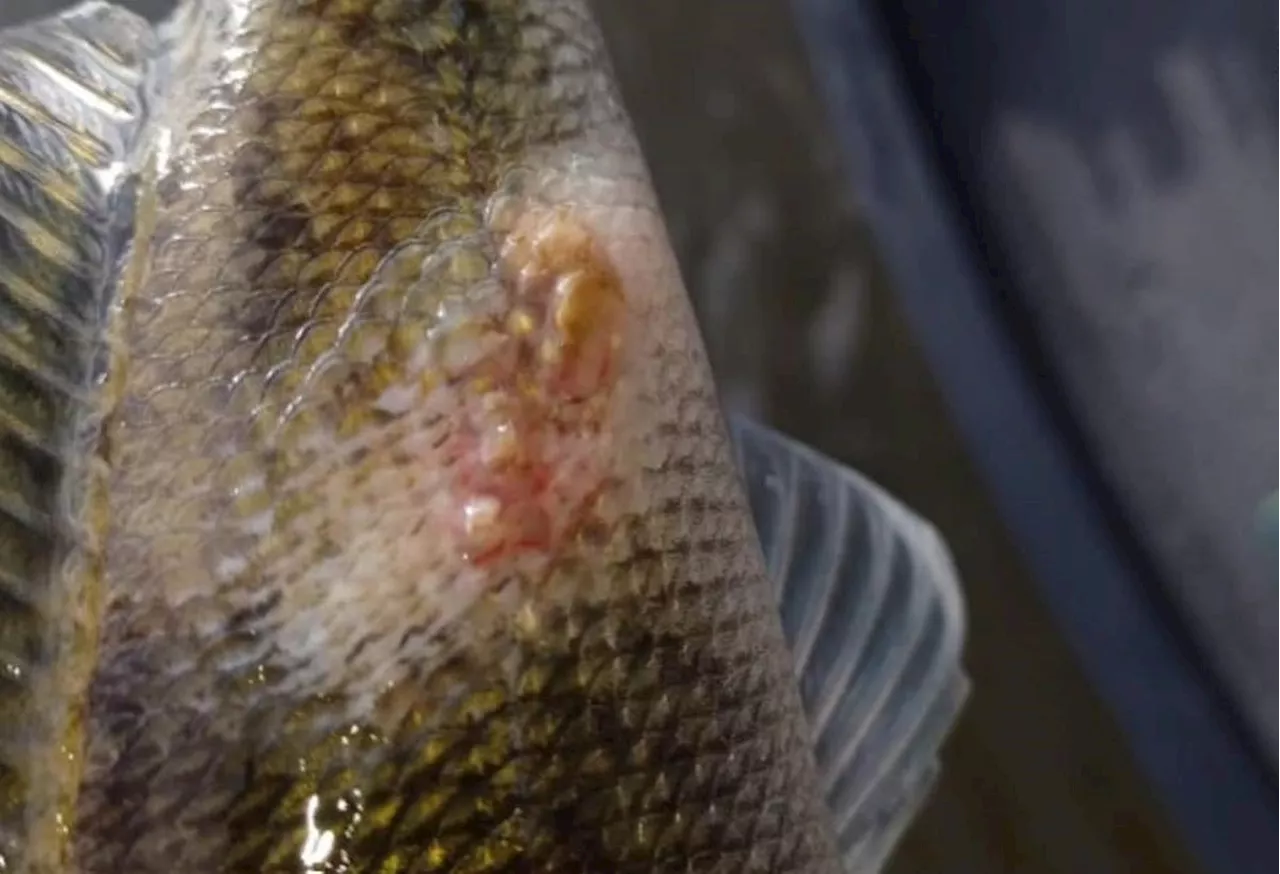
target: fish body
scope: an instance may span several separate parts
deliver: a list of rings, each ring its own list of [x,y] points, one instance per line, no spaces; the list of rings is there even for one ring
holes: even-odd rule
[[[58,873],[457,872],[736,872],[836,874],[852,846],[869,859],[868,823],[900,822],[932,777],[929,755],[955,712],[956,610],[916,596],[866,615],[857,647],[844,647],[843,546],[818,565],[798,561],[775,593],[684,289],[596,28],[582,0],[196,0],[169,20],[133,91],[148,109],[122,149],[134,232],[85,269],[100,277],[93,364],[76,375],[87,400],[57,457],[94,463],[68,482],[93,484],[82,573],[58,588],[40,622],[6,609],[0,620],[54,642],[76,641],[74,658],[44,658],[57,694],[19,700],[23,743],[0,761],[19,764],[26,784],[53,787],[0,809],[4,861],[11,870]],[[846,541],[857,487],[809,488],[833,480],[823,463],[749,434],[761,478],[791,483],[787,507],[816,500],[830,546]],[[777,599],[796,607],[802,684],[785,638]],[[889,706],[918,685],[939,705],[903,714]],[[19,567],[14,539],[0,542],[0,567]],[[839,770],[819,777],[814,744]],[[911,627],[907,646],[884,629]],[[62,734],[36,737],[54,719]]]
[[[835,871],[836,857],[781,630],[688,305],[597,35],[584,6],[564,0],[425,2],[418,0],[211,2],[190,18],[176,98],[157,112],[172,137],[154,182],[155,216],[144,282],[119,302],[128,378],[107,438],[113,448],[106,602],[89,705],[89,741],[73,851],[82,872]]]

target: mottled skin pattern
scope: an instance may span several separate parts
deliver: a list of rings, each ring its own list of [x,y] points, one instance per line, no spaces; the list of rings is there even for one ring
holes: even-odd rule
[[[221,8],[226,39],[180,74],[171,154],[162,156],[147,279],[123,303],[126,393],[108,436],[114,453],[105,619],[92,693],[88,770],[73,831],[80,872],[747,872],[837,871],[788,657],[694,325],[592,23],[572,0],[263,0]]]

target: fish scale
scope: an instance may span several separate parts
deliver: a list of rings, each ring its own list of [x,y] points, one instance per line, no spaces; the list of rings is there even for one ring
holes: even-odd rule
[[[89,758],[73,833],[80,872],[835,872],[837,863],[791,668],[695,328],[595,31],[584,7],[570,0],[467,2],[412,0],[237,0],[195,8],[174,40],[171,95],[157,117],[174,135],[153,188],[157,206],[144,283],[120,302],[128,383],[107,435],[114,449],[106,605],[90,697]],[[616,269],[625,309],[617,339],[617,373],[584,398],[562,399],[549,364],[575,352],[552,328],[541,346],[519,332],[539,254],[569,239],[578,262],[552,285]],[[555,539],[478,564],[458,530],[473,480],[522,490],[533,474],[460,475],[486,463],[470,440],[487,436],[486,401],[494,396],[528,414],[516,450],[531,453],[560,495]],[[512,249],[509,232],[533,215],[532,250]],[[588,474],[601,480],[588,499],[569,487]],[[497,343],[493,363],[469,344],[476,337]]]

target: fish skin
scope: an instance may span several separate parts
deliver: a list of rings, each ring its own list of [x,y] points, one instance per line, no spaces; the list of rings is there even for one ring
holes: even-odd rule
[[[838,864],[788,654],[692,315],[590,14],[572,0],[231,0],[188,14],[175,46],[157,177],[146,182],[156,214],[142,282],[118,301],[126,389],[103,438],[112,449],[106,603],[89,702],[89,753],[73,831],[77,871],[90,872],[836,872]]]
[[[115,285],[129,281],[122,271],[132,231],[132,177],[126,162],[136,150],[145,114],[147,63],[158,47],[145,20],[121,9],[94,2],[57,16],[0,33],[0,869],[63,872],[83,757],[85,707],[102,598],[107,448],[98,436],[119,380],[109,380],[111,354],[107,325]]]

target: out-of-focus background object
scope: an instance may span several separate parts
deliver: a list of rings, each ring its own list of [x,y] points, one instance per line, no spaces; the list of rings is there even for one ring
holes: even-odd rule
[[[1253,2],[1094,3],[988,2],[959,6],[918,0],[889,4],[798,0],[810,56],[848,156],[861,209],[891,267],[895,289],[990,488],[1036,574],[1037,584],[1090,679],[1124,729],[1134,757],[1198,859],[1212,870],[1229,872],[1269,867],[1276,844],[1276,564],[1256,537],[1256,513],[1276,482],[1276,62],[1275,10]]]
[[[1276,90],[1275,7],[1248,0],[988,0],[971,4],[938,0],[595,0],[729,408],[756,415],[868,474],[936,524],[950,544],[966,586],[973,695],[946,750],[942,778],[898,852],[892,870],[955,872],[1222,872],[1271,871],[1276,833],[1276,563],[1256,540],[1258,506],[1276,487]],[[5,0],[0,24],[54,11],[47,2]],[[168,0],[126,3],[154,15]]]

